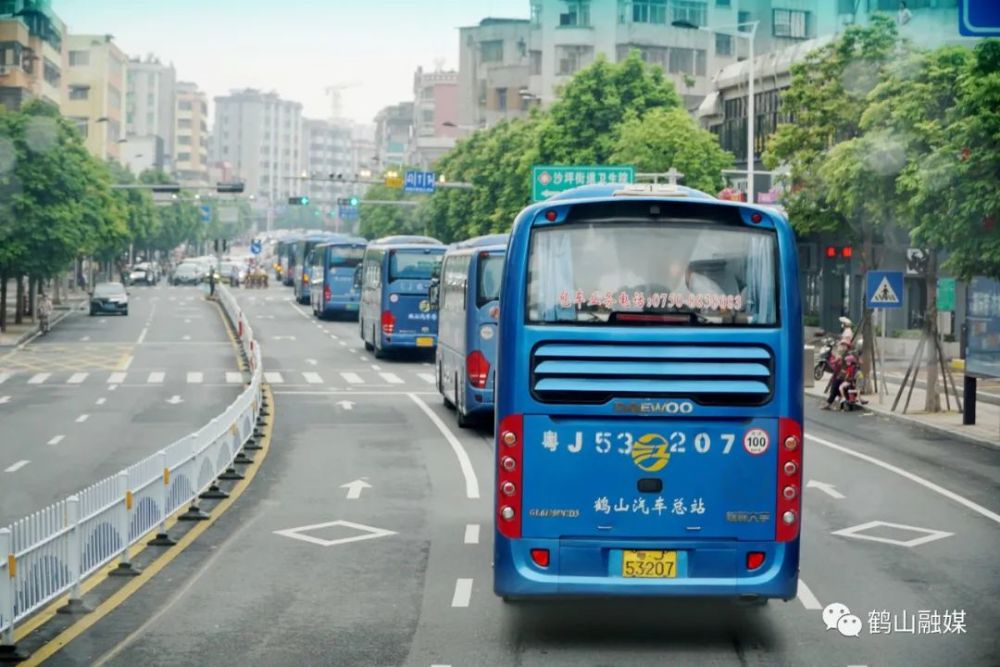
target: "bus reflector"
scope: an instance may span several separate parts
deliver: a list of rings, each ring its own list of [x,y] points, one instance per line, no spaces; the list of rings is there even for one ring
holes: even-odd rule
[[[800,423],[788,418],[779,418],[779,441],[781,445],[778,449],[778,472],[776,488],[777,500],[775,539],[780,542],[788,542],[797,538],[800,528],[801,504],[801,494],[797,492],[801,487],[802,443],[802,429]]]
[[[479,350],[475,350],[467,356],[466,369],[469,382],[476,388],[482,389],[485,388],[490,368],[490,364],[483,354]]]
[[[521,538],[521,520],[520,516],[522,497],[521,481],[523,420],[523,416],[519,414],[505,415],[500,421],[498,431],[500,443],[504,446],[496,448],[498,453],[497,482],[499,492],[496,503],[497,518],[496,525],[502,536],[509,538]]]
[[[381,327],[384,334],[393,334],[396,322],[395,317],[391,311],[386,310],[381,313]]]
[[[550,562],[550,553],[548,549],[531,549],[530,554],[532,559],[535,564],[541,567],[548,567]]]
[[[747,555],[746,562],[747,570],[753,570],[757,569],[763,565],[765,558],[765,554],[762,552],[748,552]]]
[[[323,296],[324,302],[328,302],[331,300],[332,294],[330,286],[324,286]]]

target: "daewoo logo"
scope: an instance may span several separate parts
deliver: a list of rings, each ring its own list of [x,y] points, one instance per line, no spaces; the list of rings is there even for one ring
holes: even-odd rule
[[[681,414],[683,415],[692,414],[694,410],[694,406],[693,402],[688,400],[676,401],[660,401],[639,400],[635,401],[617,401],[614,405],[614,413],[633,414],[661,415],[668,414]]]

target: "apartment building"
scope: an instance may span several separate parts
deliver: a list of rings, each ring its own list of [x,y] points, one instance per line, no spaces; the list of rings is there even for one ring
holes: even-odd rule
[[[0,106],[13,110],[20,109],[23,104],[33,99],[41,99],[61,107],[63,99],[63,73],[65,69],[65,24],[51,9],[48,3],[37,0],[2,0],[0,4]]]
[[[536,101],[529,93],[530,76],[534,67],[540,73],[541,51],[529,51],[531,24],[528,19],[484,18],[478,25],[459,28],[458,124],[467,131],[493,125],[501,120],[525,115]]]
[[[163,64],[158,58],[150,54],[144,60],[136,57],[130,59],[127,66],[127,75],[125,113],[125,133],[126,143],[122,145],[123,161],[133,170],[147,168],[165,169],[169,167],[170,148],[173,144],[175,116],[176,73],[172,65]]]
[[[303,137],[301,154],[305,156],[305,171],[314,178],[325,179],[308,181],[302,193],[310,197],[311,201],[321,206],[325,210],[336,207],[336,199],[350,195],[354,186],[345,181],[353,180],[352,125],[348,122],[311,119],[304,119],[303,124]]]
[[[125,142],[124,129],[125,114],[124,109],[128,59],[114,42],[111,35],[72,35],[67,36],[68,65],[64,75],[66,95],[62,108],[63,114],[75,122],[84,136],[86,146],[97,158],[121,160],[121,143]]]
[[[173,170],[181,184],[193,186],[209,184],[209,162],[208,111],[207,95],[194,82],[180,82],[176,83],[175,108],[175,123],[172,156]]]
[[[458,100],[458,71],[444,71],[426,72],[419,66],[414,74],[413,95],[412,135],[406,160],[407,164],[429,170],[435,161],[454,146],[461,131],[459,123]]]
[[[388,106],[379,111],[375,118],[375,150],[373,170],[377,172],[392,167],[404,165],[408,157],[410,144],[413,134],[413,120],[414,106],[413,102],[401,102],[397,104]]]

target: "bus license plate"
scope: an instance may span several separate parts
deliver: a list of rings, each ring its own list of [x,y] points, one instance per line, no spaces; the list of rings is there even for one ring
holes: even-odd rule
[[[626,578],[676,578],[676,551],[624,550],[622,564],[622,576]]]
[[[416,347],[434,347],[434,337],[416,337]]]

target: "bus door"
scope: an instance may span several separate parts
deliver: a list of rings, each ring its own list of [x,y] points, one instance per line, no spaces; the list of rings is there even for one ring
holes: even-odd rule
[[[499,296],[504,260],[504,251],[480,251],[475,265],[474,281],[470,291],[471,306],[467,320],[466,338],[467,342],[466,373],[468,381],[473,389],[473,400],[467,403],[470,407],[481,407],[485,409],[492,409],[493,398],[492,393],[497,356],[496,347],[499,310]]]

